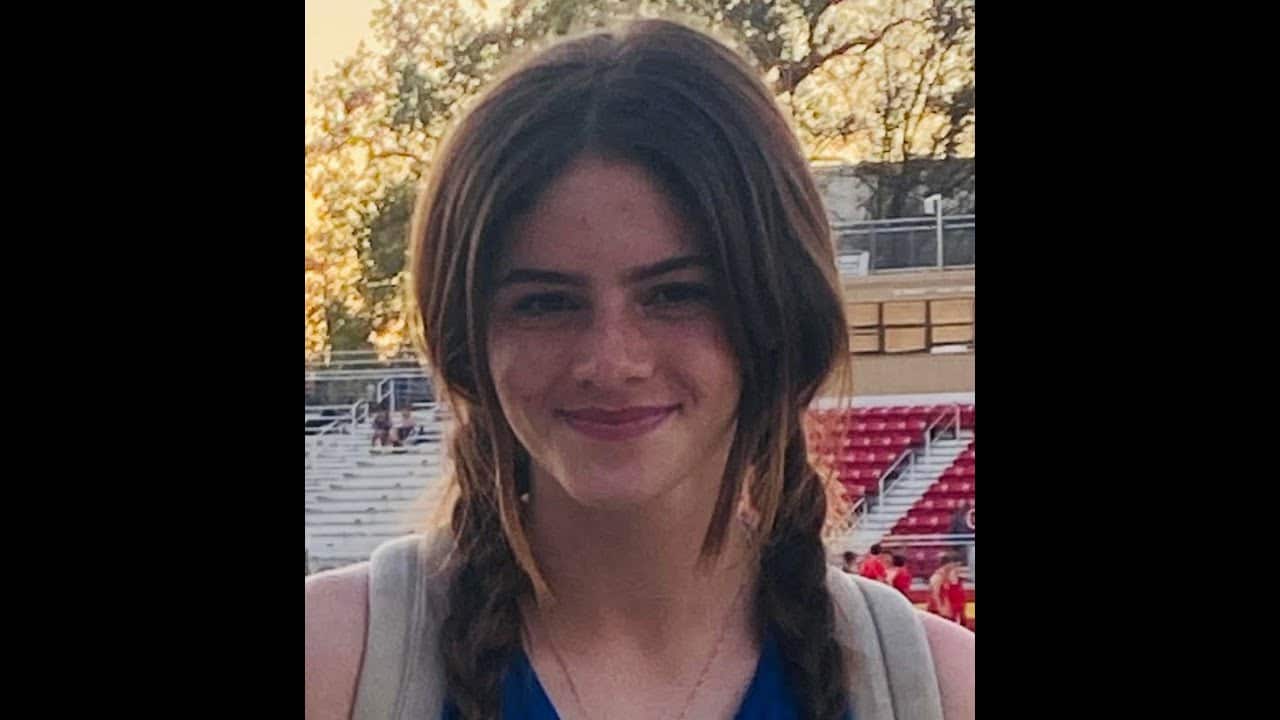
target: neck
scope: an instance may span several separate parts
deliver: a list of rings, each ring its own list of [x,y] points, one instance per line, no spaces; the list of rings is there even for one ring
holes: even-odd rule
[[[567,644],[585,645],[600,637],[630,645],[639,651],[667,651],[684,646],[682,640],[699,641],[726,622],[749,626],[757,562],[748,529],[736,516],[731,520],[720,555],[704,561],[700,552],[717,496],[712,493],[678,498],[676,502],[655,502],[648,507],[604,510],[586,507],[570,500],[553,480],[540,483],[530,509],[530,540],[535,557],[553,593],[554,601],[545,607],[527,609]]]

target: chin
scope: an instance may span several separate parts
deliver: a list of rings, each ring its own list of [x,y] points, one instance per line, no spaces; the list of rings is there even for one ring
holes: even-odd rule
[[[558,482],[565,493],[577,503],[588,508],[609,511],[625,510],[642,507],[664,493],[672,483],[663,483],[652,471],[646,472],[641,468],[619,468],[575,467],[567,469]]]

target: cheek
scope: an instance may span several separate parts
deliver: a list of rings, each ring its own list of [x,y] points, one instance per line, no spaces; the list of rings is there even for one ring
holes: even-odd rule
[[[489,358],[490,368],[499,397],[507,415],[529,413],[529,405],[540,401],[554,384],[561,371],[561,347],[553,343],[530,341],[513,332],[493,332],[489,338]]]
[[[727,337],[718,322],[708,321],[683,328],[680,332],[672,335],[661,345],[673,351],[664,354],[669,364],[678,377],[684,378],[684,383],[698,402],[720,405],[729,404],[728,413],[736,410],[737,399],[740,392],[741,381],[739,364]]]

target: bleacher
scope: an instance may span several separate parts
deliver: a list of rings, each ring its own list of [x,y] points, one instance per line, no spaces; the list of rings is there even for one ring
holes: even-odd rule
[[[315,571],[362,561],[382,542],[422,528],[435,514],[442,495],[443,430],[448,414],[433,403],[413,403],[413,416],[419,430],[403,448],[372,447],[372,429],[359,401],[352,406],[308,406],[305,421],[306,462],[305,485],[306,545],[311,569]],[[879,494],[903,476],[905,453],[914,452],[921,459],[927,446],[959,441],[945,440],[936,432],[955,416],[951,426],[963,429],[967,438],[976,429],[973,405],[946,404],[856,407],[843,410],[815,409],[808,414],[806,428],[811,451],[819,465],[833,470],[851,507],[873,505],[882,511],[903,500],[890,493],[881,504]],[[954,513],[967,501],[973,507],[976,487],[974,475],[975,442],[964,440],[968,444],[936,478],[885,533],[872,536],[892,547],[898,539],[908,541],[897,550],[906,555],[913,577],[926,579],[952,546],[941,544],[912,544],[918,537],[947,534]],[[929,470],[922,461],[899,487],[920,482],[918,470]]]
[[[833,469],[849,500],[855,503],[859,498],[878,496],[882,482],[892,472],[896,472],[895,465],[909,449],[925,447],[927,441],[926,432],[958,409],[954,404],[927,406],[856,407],[845,410],[815,410],[810,412],[808,437],[812,454],[821,466]],[[961,416],[972,417],[972,405],[958,408]]]
[[[351,414],[325,426],[322,432],[306,433],[305,510],[306,545],[310,569],[317,571],[366,560],[373,549],[385,541],[422,528],[437,506],[443,489],[441,464],[444,422],[441,411],[431,403],[414,404],[413,418],[419,430],[401,447],[373,447],[373,433],[368,417]]]

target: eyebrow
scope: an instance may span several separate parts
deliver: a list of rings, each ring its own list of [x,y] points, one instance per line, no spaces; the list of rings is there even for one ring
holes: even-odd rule
[[[525,268],[515,268],[508,272],[498,284],[498,287],[514,284],[529,283],[557,284],[584,287],[589,284],[588,279],[582,275],[549,270]],[[704,255],[689,255],[670,258],[656,263],[627,270],[623,274],[624,281],[631,284],[690,267],[710,267],[710,260]]]

